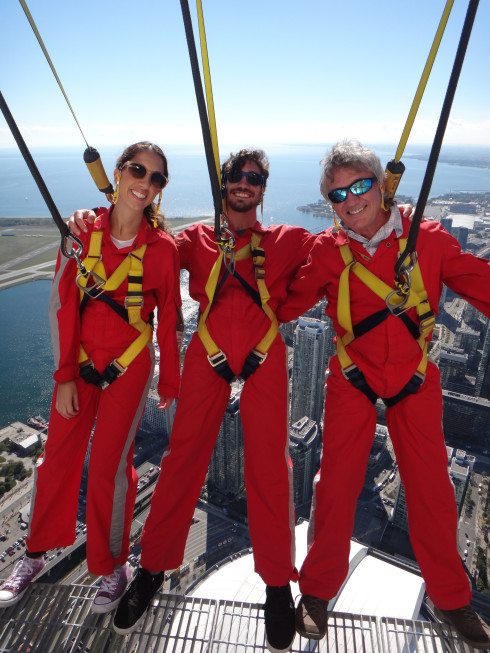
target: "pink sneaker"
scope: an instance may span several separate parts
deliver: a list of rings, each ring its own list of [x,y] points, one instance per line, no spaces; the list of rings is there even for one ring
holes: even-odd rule
[[[123,594],[128,582],[131,572],[127,563],[122,566],[115,569],[112,574],[103,576],[102,581],[97,592],[92,604],[92,612],[99,613],[107,613],[114,609],[118,604]]]
[[[22,598],[31,582],[41,571],[45,565],[44,557],[32,558],[25,557],[17,563],[12,573],[3,583],[0,587],[0,607],[6,607],[16,603]]]

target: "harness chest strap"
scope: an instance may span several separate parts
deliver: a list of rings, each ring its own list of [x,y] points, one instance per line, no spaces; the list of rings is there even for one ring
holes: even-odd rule
[[[393,299],[392,306],[404,300],[393,294],[393,289],[373,274],[359,262],[355,260],[348,245],[343,245],[339,247],[345,266],[340,276],[337,315],[339,323],[347,332],[341,337],[337,336],[337,353],[345,378],[357,373],[358,369],[347,353],[346,347],[356,339],[351,319],[350,304],[349,274],[350,270],[373,292],[386,302]],[[423,383],[427,366],[427,358],[428,338],[435,324],[435,317],[429,305],[427,293],[424,286],[418,261],[411,273],[412,282],[404,309],[415,307],[419,323],[419,336],[415,338],[422,351],[422,357],[416,372]],[[407,239],[399,239],[399,248],[400,254],[405,248]],[[382,319],[390,315],[390,309],[386,309],[386,314]]]
[[[263,235],[253,232],[249,244],[240,249],[235,255],[235,261],[243,260],[252,256],[255,270],[255,278],[260,297],[262,309],[271,321],[271,325],[265,335],[250,353],[247,362],[250,358],[255,359],[251,364],[251,370],[242,370],[241,378],[247,378],[266,357],[269,349],[277,335],[279,326],[276,316],[268,304],[270,297],[265,281],[265,274],[263,266],[265,259],[265,251],[259,246]],[[226,355],[212,339],[206,326],[206,321],[215,298],[219,275],[222,265],[224,254],[221,250],[219,255],[213,266],[205,288],[208,299],[208,305],[199,318],[198,325],[198,334],[206,350],[209,362],[223,377],[230,381],[235,377],[228,365]],[[221,374],[220,367],[225,373]]]
[[[129,253],[108,279],[102,260],[101,249],[103,231],[93,231],[91,235],[88,253],[84,260],[84,264],[88,274],[77,276],[77,284],[80,289],[80,299],[82,308],[85,297],[100,298],[103,293],[117,289],[127,278],[128,288],[124,306],[128,323],[140,332],[138,336],[126,349],[123,353],[108,366],[103,374],[98,376],[107,378],[101,380],[100,387],[105,387],[116,378],[125,372],[130,363],[138,356],[152,338],[153,330],[151,324],[144,322],[141,317],[141,311],[143,304],[142,282],[143,278],[143,258],[148,245],[144,244],[139,248]],[[80,343],[79,366],[93,368],[93,364]],[[120,314],[122,307],[106,295],[104,300]],[[87,285],[91,276],[96,282],[87,289]],[[99,374],[95,369],[94,373]]]

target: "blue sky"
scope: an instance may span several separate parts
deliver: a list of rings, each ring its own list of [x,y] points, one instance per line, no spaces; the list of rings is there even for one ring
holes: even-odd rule
[[[445,0],[302,0],[250,0],[246,1],[202,0],[206,29],[220,147],[263,146],[274,143],[330,143],[351,136],[369,143],[398,143],[445,4]],[[163,145],[202,143],[202,138],[179,0],[26,0],[90,146],[123,145],[145,138]],[[29,146],[85,145],[18,0],[2,0],[0,11],[1,90]],[[490,88],[488,66],[490,59],[490,1],[481,0],[444,141],[456,145],[490,145]],[[467,0],[455,0],[449,22],[408,144],[424,144],[432,142],[446,90],[468,4]],[[4,119],[0,114],[0,147],[16,147]],[[195,18],[195,1],[190,0],[191,12]],[[198,40],[197,21],[193,21],[195,36]]]

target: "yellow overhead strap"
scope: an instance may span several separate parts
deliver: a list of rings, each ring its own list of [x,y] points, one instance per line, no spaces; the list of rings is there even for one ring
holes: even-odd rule
[[[203,13],[201,0],[197,0],[196,4],[197,6],[199,30],[201,49],[203,72],[206,94],[208,117],[214,159],[219,183],[221,188],[221,175],[219,159],[219,151],[214,107],[208,54]]]
[[[400,161],[407,143],[411,130],[423,96],[442,37],[444,33],[447,22],[453,6],[454,0],[447,0],[431,49],[429,54],[410,110],[400,140],[394,159],[387,164],[386,171],[386,192],[390,199],[394,197],[405,167]]]

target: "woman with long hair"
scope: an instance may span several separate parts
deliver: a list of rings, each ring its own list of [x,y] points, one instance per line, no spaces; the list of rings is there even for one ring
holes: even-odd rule
[[[176,246],[159,211],[163,191],[168,181],[167,159],[160,148],[148,142],[140,142],[126,148],[116,163],[114,204],[109,208],[98,209],[96,219],[81,236],[86,275],[79,273],[75,260],[59,253],[52,287],[49,310],[56,370],[54,374],[55,382],[46,447],[42,458],[36,469],[27,540],[27,553],[0,588],[0,606],[12,605],[22,598],[30,582],[44,569],[46,550],[73,545],[75,540],[80,482],[89,442],[90,450],[86,513],[87,539],[86,553],[89,572],[103,577],[91,609],[96,612],[107,612],[115,608],[126,586],[129,575],[128,559],[131,526],[138,479],[133,463],[134,440],[154,373],[153,312],[157,310],[156,336],[160,352],[158,391],[160,398],[158,408],[167,409],[178,393],[180,378],[176,326],[180,312],[179,262]]]

